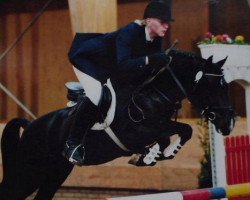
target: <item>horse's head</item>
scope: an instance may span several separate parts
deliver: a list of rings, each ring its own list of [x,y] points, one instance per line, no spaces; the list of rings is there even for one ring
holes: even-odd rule
[[[193,104],[201,110],[201,114],[209,120],[214,124],[217,131],[223,135],[229,135],[233,128],[235,123],[235,114],[230,102],[228,92],[228,84],[225,80],[222,68],[227,58],[224,59],[216,63],[211,62],[213,58],[212,56],[206,60],[203,60],[202,65],[195,71],[194,76],[195,81],[194,82],[194,88],[190,95],[190,99]]]

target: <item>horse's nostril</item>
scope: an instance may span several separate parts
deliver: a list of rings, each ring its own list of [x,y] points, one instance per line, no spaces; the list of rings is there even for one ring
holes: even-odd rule
[[[209,112],[207,116],[210,121],[211,121],[215,120],[216,116],[217,115],[213,112]]]
[[[226,130],[222,132],[223,137],[224,136],[228,136],[231,132],[231,130]]]

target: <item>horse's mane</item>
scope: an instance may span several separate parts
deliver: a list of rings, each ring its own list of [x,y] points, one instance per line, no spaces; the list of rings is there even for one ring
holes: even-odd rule
[[[188,59],[195,59],[200,61],[204,61],[206,59],[201,58],[200,56],[193,52],[190,52],[178,49],[175,49],[171,51],[170,54],[172,56],[180,57],[184,57]]]
[[[193,76],[193,75],[198,67],[204,65],[202,64],[206,62],[207,61],[196,54],[192,52],[184,51],[179,49],[175,49],[170,52],[170,57],[171,55],[173,59],[171,65],[173,67],[171,67],[175,72],[184,77],[187,77],[187,74],[189,74],[189,76]]]
[[[176,50],[172,50],[170,53],[171,56],[175,57],[175,59],[186,59],[188,63],[189,59],[190,61],[191,62],[196,64],[194,65],[202,64],[206,65],[207,60],[205,59],[193,52],[190,52],[178,49],[174,49]],[[216,63],[212,63],[212,60],[208,69],[207,67],[206,70],[210,73],[220,74],[223,73],[223,69],[222,68],[217,66]],[[195,66],[191,66],[189,67],[193,67]]]

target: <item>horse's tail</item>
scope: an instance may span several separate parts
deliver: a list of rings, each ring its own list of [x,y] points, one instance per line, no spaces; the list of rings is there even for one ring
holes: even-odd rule
[[[27,119],[21,118],[16,118],[8,122],[4,129],[2,134],[1,145],[2,157],[3,173],[3,177],[2,181],[0,185],[0,198],[4,192],[4,190],[8,189],[8,187],[12,185],[15,180],[15,176],[16,158],[17,153],[18,143],[20,139],[20,128],[21,128],[25,129],[30,123]]]

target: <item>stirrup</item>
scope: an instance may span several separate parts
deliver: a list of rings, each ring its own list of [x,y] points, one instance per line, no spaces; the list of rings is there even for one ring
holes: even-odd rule
[[[84,164],[85,153],[85,149],[83,145],[81,144],[78,145],[74,147],[70,146],[66,141],[65,147],[63,151],[62,155],[70,161],[68,162],[72,162],[71,163],[79,166],[83,166]],[[78,152],[81,151],[83,152]]]
[[[83,90],[83,88],[79,82],[68,82],[65,84],[66,88],[67,88],[71,90],[75,90],[73,91],[78,90]]]

